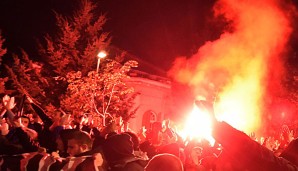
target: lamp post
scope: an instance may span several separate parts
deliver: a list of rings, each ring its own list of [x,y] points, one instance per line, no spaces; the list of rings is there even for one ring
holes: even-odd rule
[[[99,70],[100,60],[101,59],[105,58],[107,55],[108,54],[104,51],[100,51],[97,55],[98,59],[97,63],[97,67],[96,72],[98,73]]]
[[[100,60],[106,57],[107,55],[108,54],[104,51],[100,51],[97,55],[98,58],[97,65],[96,73],[100,72],[99,71]],[[104,112],[103,115],[103,124],[105,127],[105,117],[106,117]],[[94,107],[96,111],[97,111],[95,103],[95,100],[94,102]]]

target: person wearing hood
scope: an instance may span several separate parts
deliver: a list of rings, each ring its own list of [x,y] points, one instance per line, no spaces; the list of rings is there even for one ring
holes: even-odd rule
[[[109,168],[110,171],[143,171],[148,161],[135,156],[134,153],[133,143],[131,139],[131,136],[125,133],[121,133],[121,134],[112,135],[106,139],[104,144],[103,147],[103,152],[106,160],[107,160]]]

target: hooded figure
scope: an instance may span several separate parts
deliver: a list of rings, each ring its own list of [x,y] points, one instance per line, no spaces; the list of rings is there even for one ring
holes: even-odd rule
[[[133,141],[132,143],[131,138],[128,134],[122,133],[124,134],[119,134],[113,135],[106,139],[103,148],[104,155],[106,159],[111,170],[114,171],[143,171],[145,166],[147,163],[147,161],[141,159],[133,155]]]

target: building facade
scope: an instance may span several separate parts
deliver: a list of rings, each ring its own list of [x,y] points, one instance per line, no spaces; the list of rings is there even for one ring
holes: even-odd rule
[[[135,118],[130,119],[129,124],[129,128],[136,132],[140,130],[144,125],[147,129],[150,128],[152,123],[158,121],[162,121],[171,111],[172,100],[171,95],[171,82],[166,78],[148,74],[138,71],[130,74],[131,78],[127,83],[135,89],[135,92],[139,92],[140,94],[135,100],[135,106],[139,108],[136,114]]]

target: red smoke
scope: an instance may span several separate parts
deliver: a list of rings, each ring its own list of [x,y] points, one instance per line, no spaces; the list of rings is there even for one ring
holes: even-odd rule
[[[283,58],[287,43],[292,32],[291,23],[289,19],[288,12],[284,7],[289,7],[277,0],[264,0],[260,1],[244,0],[219,0],[214,7],[214,12],[215,16],[224,16],[228,24],[230,30],[225,30],[218,40],[208,42],[198,49],[197,53],[188,59],[184,58],[178,58],[169,73],[175,80],[191,87],[196,97],[200,96],[204,96],[210,99],[216,97],[216,105],[215,107],[218,119],[225,120],[237,128],[247,132],[255,131],[260,126],[264,104],[264,100],[280,89],[280,80],[284,73]]]

